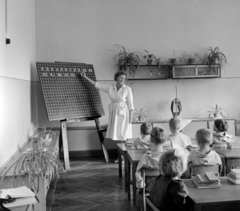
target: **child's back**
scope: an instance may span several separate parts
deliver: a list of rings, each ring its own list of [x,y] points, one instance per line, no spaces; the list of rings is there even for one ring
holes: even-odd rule
[[[219,155],[215,151],[211,150],[210,146],[212,143],[212,134],[211,130],[207,129],[199,129],[196,133],[196,141],[200,148],[198,151],[191,151],[189,156],[188,161],[192,166],[205,165],[222,165],[221,159]]]
[[[152,150],[145,153],[142,157],[138,164],[137,169],[135,174],[137,183],[136,186],[139,188],[144,188],[142,187],[146,184],[143,184],[142,170],[143,168],[156,169],[156,171],[159,167],[159,160],[163,152],[163,145],[166,141],[167,138],[165,130],[163,128],[155,127],[151,132],[151,137],[150,139],[152,143]]]
[[[188,146],[191,146],[191,141],[189,137],[181,132],[181,121],[180,119],[175,117],[175,118],[170,119],[169,124],[169,128],[172,133],[172,134],[169,135],[168,139],[171,143],[172,144],[172,148],[177,148],[179,146],[183,148],[188,148]]]
[[[170,140],[172,144],[172,148],[177,148],[177,146],[181,146],[182,148],[186,148],[191,145],[191,141],[189,137],[186,135],[182,133],[177,133],[179,134],[170,134],[168,138],[169,142]]]
[[[167,151],[161,156],[159,164],[160,174],[157,178],[151,181],[147,189],[150,195],[150,199],[155,206],[162,211],[189,210],[186,202],[186,198],[188,194],[187,188],[181,180],[177,179],[186,171],[187,167],[187,157],[186,153],[183,149],[179,148],[177,149],[171,149]]]
[[[151,146],[150,137],[150,133],[152,128],[150,123],[143,123],[140,128],[141,137],[138,138],[134,140],[134,141],[131,147],[133,149],[146,149],[150,147]]]

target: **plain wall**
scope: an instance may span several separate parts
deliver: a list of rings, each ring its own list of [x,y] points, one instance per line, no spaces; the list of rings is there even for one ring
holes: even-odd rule
[[[0,145],[0,167],[27,141],[27,137],[32,131],[37,122],[37,91],[38,83],[32,81],[32,70],[36,71],[34,66],[36,59],[35,26],[35,1],[31,0],[18,1],[12,0],[5,1],[1,0],[0,3],[0,102]],[[5,39],[10,37],[11,41],[11,44],[6,46]],[[6,1],[8,5],[4,5]]]
[[[120,44],[130,50],[139,54],[142,61],[147,62],[143,60],[144,50],[152,52],[164,61],[171,57],[174,51],[178,53],[183,52],[204,54],[205,50],[208,46],[214,47],[218,46],[227,57],[228,65],[222,69],[222,77],[217,79],[198,79],[164,80],[128,81],[128,85],[133,82],[135,108],[138,110],[142,109],[148,112],[148,118],[167,119],[171,117],[170,105],[175,96],[175,86],[178,90],[178,98],[182,101],[183,110],[180,116],[184,118],[208,118],[208,106],[215,106],[216,103],[226,109],[231,117],[239,119],[240,115],[238,95],[239,91],[239,69],[238,60],[240,39],[240,2],[236,0],[184,0],[180,1],[172,0],[130,0],[104,0],[100,1],[96,0],[69,1],[65,0],[42,0],[36,2],[36,24],[37,60],[48,62],[59,61],[82,62],[94,64],[97,80],[103,83],[114,83],[113,76],[116,71],[113,58],[117,52],[114,44]],[[94,145],[90,144],[92,135],[83,135],[84,131],[75,132],[68,131],[70,150],[85,150],[99,147],[97,137]],[[108,120],[108,112],[107,107],[110,101],[106,93],[101,93],[102,100],[106,115],[100,119],[105,125]],[[46,122],[44,107],[41,106],[39,122]],[[77,123],[76,127],[90,124],[94,125],[94,123]],[[134,136],[138,136],[138,129],[134,129]],[[49,122],[50,126],[58,123]]]

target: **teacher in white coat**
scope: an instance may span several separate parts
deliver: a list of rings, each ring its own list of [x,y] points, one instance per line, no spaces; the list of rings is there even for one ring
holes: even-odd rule
[[[132,138],[132,119],[134,107],[133,102],[133,96],[131,88],[124,84],[127,78],[127,74],[125,70],[120,70],[114,74],[114,79],[116,82],[116,84],[108,85],[110,84],[103,84],[94,81],[87,77],[85,73],[82,73],[82,76],[86,79],[99,90],[106,92],[110,96],[111,102],[108,107],[109,111],[109,119],[106,137],[111,139],[115,141],[125,141],[128,139]]]

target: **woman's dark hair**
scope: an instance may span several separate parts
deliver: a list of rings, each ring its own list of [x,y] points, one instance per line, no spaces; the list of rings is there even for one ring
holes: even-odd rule
[[[217,130],[221,132],[224,132],[228,130],[228,126],[227,122],[222,120],[223,119],[216,119],[214,122],[214,124]]]
[[[117,81],[117,78],[121,75],[125,75],[127,79],[127,72],[124,70],[119,70],[119,71],[115,73],[114,78],[115,81]]]

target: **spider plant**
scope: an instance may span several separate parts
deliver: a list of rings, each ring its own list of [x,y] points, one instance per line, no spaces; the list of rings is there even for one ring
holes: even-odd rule
[[[135,109],[134,112],[133,118],[133,122],[142,122],[146,121],[147,117],[146,112],[147,114],[147,111],[143,111],[143,109],[142,109],[139,111]]]
[[[219,47],[212,48],[210,45],[206,50],[206,52],[205,56],[203,60],[203,64],[208,64],[210,66],[213,64],[219,64],[220,66],[220,70],[223,66],[223,65],[227,64],[227,59],[225,55],[226,54],[224,54],[220,51]]]
[[[123,46],[119,44],[118,44],[114,46],[118,48],[119,48],[119,52],[114,56],[115,64],[115,65],[119,71],[121,69],[127,70],[127,66],[129,65],[129,75],[132,77],[134,77],[136,69],[138,68],[140,59],[139,60],[139,56],[134,52],[131,52],[128,50]]]
[[[31,147],[26,150],[21,152],[19,159],[16,161],[6,169],[3,175],[3,180],[9,171],[9,170],[13,168],[13,182],[15,187],[19,186],[21,182],[20,176],[24,174],[28,174],[28,181],[29,187],[33,189],[37,193],[39,190],[39,181],[40,177],[44,178],[44,177],[52,181],[56,182],[58,179],[61,172],[65,172],[64,168],[56,154],[54,154],[50,148],[53,136],[57,135],[53,131],[49,130],[45,128],[37,128],[33,133],[33,134],[28,137],[28,142],[31,143]]]
[[[216,105],[215,107],[207,106],[212,109],[208,111],[209,118],[219,118],[228,116],[228,115],[228,112],[224,109],[216,104]],[[224,114],[225,111],[225,114],[227,114],[227,115],[225,115]]]

